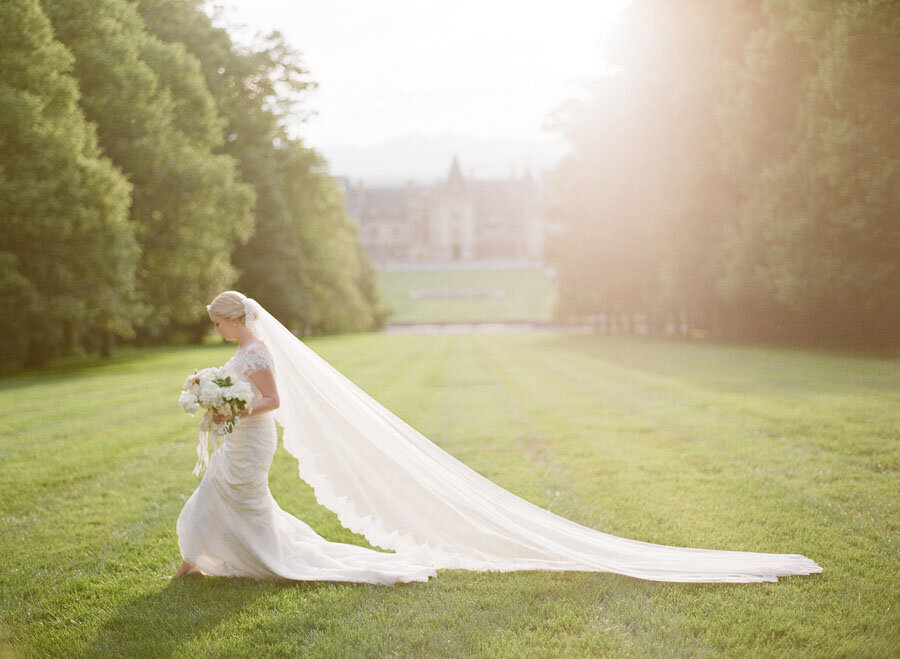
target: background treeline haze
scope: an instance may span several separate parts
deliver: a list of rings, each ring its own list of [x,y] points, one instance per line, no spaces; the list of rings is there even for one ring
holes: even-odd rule
[[[202,307],[217,293],[232,286],[255,297],[291,328],[304,334],[367,329],[383,326],[385,312],[378,298],[373,269],[344,210],[342,196],[318,155],[285,132],[286,118],[302,110],[297,105],[312,84],[297,55],[276,33],[253,49],[240,48],[202,10],[202,0],[4,0],[0,5],[0,219],[0,365],[38,365],[55,356],[79,350],[108,352],[114,337],[139,344],[200,338],[209,325]]]
[[[623,67],[619,74],[596,83],[586,100],[568,105],[558,120],[574,149],[555,176],[557,198],[552,213],[555,229],[547,253],[559,276],[559,314],[595,318],[624,332],[638,325],[653,331],[676,327],[727,338],[871,346],[900,345],[900,3],[896,0],[853,0],[826,2],[807,0],[636,0],[629,10],[611,63]]]
[[[672,328],[730,338],[871,346],[900,345],[900,4],[895,0],[634,0],[611,57],[622,71],[594,83],[587,99],[566,105],[556,120],[573,148],[553,176],[554,199],[546,258],[557,269],[560,317],[596,317],[606,329],[661,331]],[[223,288],[238,288],[257,298],[296,332],[305,334],[372,329],[383,325],[386,311],[378,296],[375,274],[322,159],[284,130],[312,83],[297,54],[276,33],[252,49],[240,48],[203,12],[204,0],[3,0],[0,4],[0,341],[0,365],[38,365],[55,356],[81,350],[108,352],[115,338],[139,345],[200,338],[208,326],[201,306]]]

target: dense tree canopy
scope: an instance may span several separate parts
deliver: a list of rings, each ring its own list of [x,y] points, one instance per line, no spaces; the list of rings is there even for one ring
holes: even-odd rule
[[[596,83],[590,101],[570,104],[561,125],[573,145],[572,153],[556,173],[555,232],[548,244],[548,256],[559,271],[561,316],[646,317],[652,329],[667,322],[730,337],[872,345],[900,344],[900,114],[900,12],[891,0],[858,0],[835,3],[694,0],[682,3],[637,0],[627,12],[629,26],[615,55],[623,71]]]
[[[0,167],[0,305],[1,361],[36,364],[74,344],[76,329],[128,334],[139,308],[134,295],[134,272],[139,250],[128,217],[130,185],[108,160],[101,157],[93,127],[87,123],[77,103],[78,91],[72,75],[73,56],[54,38],[50,24],[35,0],[8,0],[0,4],[0,153],[4,154]]]
[[[381,326],[384,318],[375,287],[374,272],[357,239],[355,225],[347,218],[341,194],[320,156],[289,135],[285,120],[298,114],[304,94],[313,86],[299,56],[277,32],[267,37],[254,50],[239,49],[224,29],[217,27],[203,10],[203,1],[141,0],[137,3],[149,29],[165,41],[182,44],[200,60],[207,83],[226,122],[225,152],[237,159],[243,178],[252,183],[257,193],[256,230],[248,242],[235,248],[233,259],[241,273],[236,286],[258,299],[287,324],[302,333],[365,329]]]
[[[178,44],[166,44],[149,33],[135,7],[125,0],[41,0],[60,40],[72,49],[86,117],[97,125],[100,145],[133,184],[132,216],[142,250],[137,283],[143,301],[152,312],[141,327],[152,336],[162,336],[171,325],[195,321],[198,301],[209,299],[235,279],[230,254],[234,242],[248,239],[253,225],[251,210],[254,195],[249,185],[239,183],[235,160],[212,150],[222,142],[222,124],[195,58]]]
[[[372,267],[357,238],[355,224],[346,216],[342,195],[321,157],[289,134],[285,126],[303,112],[304,92],[313,86],[298,54],[275,33],[250,50],[236,46],[225,29],[215,25],[201,0],[16,0],[3,3],[0,15],[0,215],[4,223],[0,244],[0,299],[22,312],[2,320],[9,340],[0,350],[0,364],[38,363],[74,347],[109,349],[111,336],[145,343],[170,340],[176,333],[197,339],[209,328],[202,305],[223,289],[236,287],[257,298],[300,334],[374,329],[384,322]]]

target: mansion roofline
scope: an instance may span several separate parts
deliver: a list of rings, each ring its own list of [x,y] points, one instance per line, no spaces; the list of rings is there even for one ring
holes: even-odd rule
[[[404,186],[382,187],[366,187],[362,184],[352,185],[345,179],[337,179],[343,188],[348,214],[358,223],[360,241],[374,263],[395,265],[436,262],[451,264],[494,262],[528,263],[541,262],[546,224],[542,191],[527,169],[522,177],[500,180],[465,179],[462,175],[458,159],[454,156],[446,180],[429,186],[409,182]]]

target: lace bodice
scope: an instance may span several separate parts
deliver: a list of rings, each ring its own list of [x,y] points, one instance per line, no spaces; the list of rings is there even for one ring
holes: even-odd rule
[[[226,362],[225,366],[233,370],[238,376],[249,380],[250,376],[257,371],[266,370],[273,370],[274,366],[272,358],[266,346],[261,341],[254,341],[239,347],[233,356]]]

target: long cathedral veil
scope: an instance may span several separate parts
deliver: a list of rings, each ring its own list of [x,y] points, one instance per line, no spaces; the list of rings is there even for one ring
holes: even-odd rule
[[[522,570],[565,570],[611,572],[648,580],[680,582],[744,582],[777,581],[777,577],[822,572],[822,568],[803,555],[710,550],[664,546],[617,537],[572,522],[510,493],[458,461],[376,401],[319,356],[251,298],[244,299],[248,326],[264,342],[275,361],[274,372],[281,403],[274,416],[282,428],[285,449],[298,460],[300,477],[313,487],[318,502],[335,513],[343,525],[378,546],[442,568],[507,571]]]

